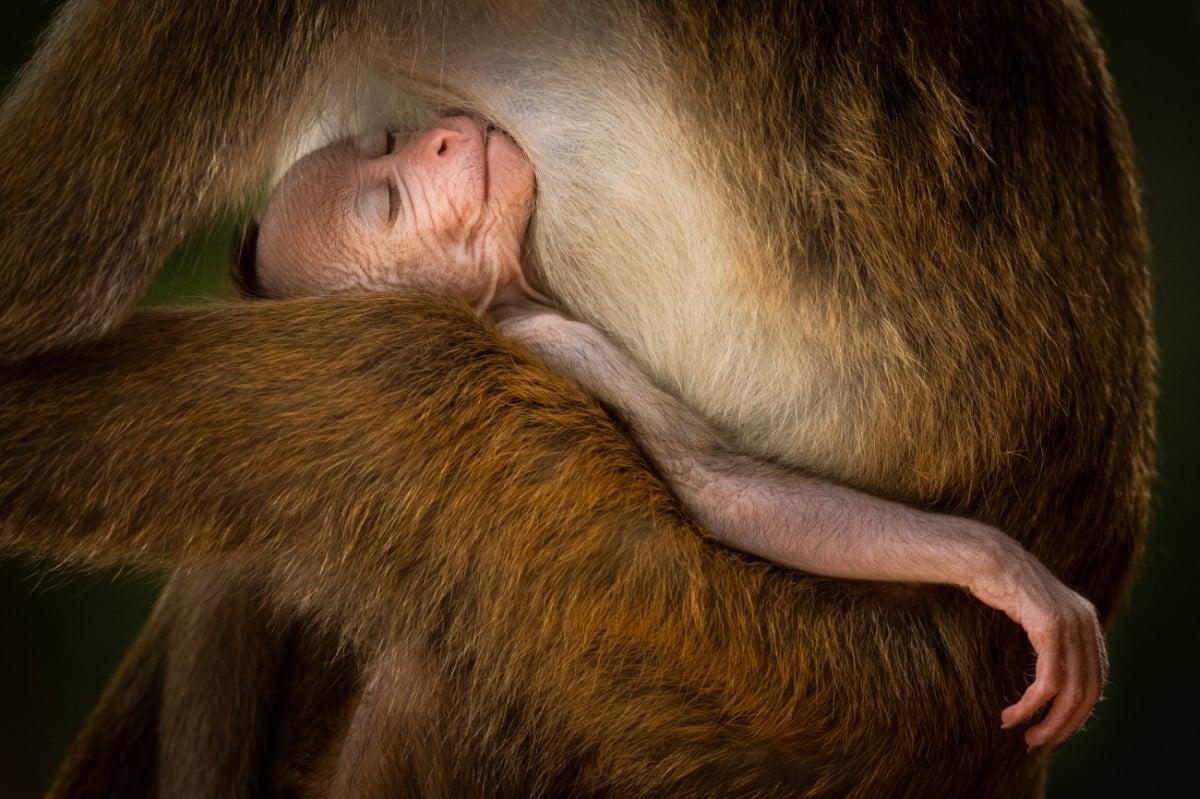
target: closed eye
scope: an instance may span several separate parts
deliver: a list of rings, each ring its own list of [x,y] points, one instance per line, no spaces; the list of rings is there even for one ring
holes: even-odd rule
[[[394,179],[387,180],[388,194],[388,222],[389,226],[393,226],[397,220],[400,207],[400,196],[399,191]]]

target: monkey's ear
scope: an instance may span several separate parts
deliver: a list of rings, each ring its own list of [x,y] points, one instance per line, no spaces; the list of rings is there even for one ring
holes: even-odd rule
[[[239,296],[245,299],[263,299],[268,298],[262,291],[257,279],[257,243],[259,235],[259,223],[251,218],[240,231],[235,231],[231,241],[231,266],[232,280]]]

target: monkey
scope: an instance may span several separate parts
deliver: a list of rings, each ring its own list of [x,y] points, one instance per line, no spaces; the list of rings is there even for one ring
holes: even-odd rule
[[[726,544],[817,573],[838,569],[845,577],[923,580],[948,576],[925,572],[871,573],[872,562],[902,569],[934,563],[947,552],[969,566],[960,579],[994,573],[978,566],[977,541],[998,552],[1006,540],[999,532],[948,517],[929,516],[776,471],[721,453],[703,423],[656,389],[599,332],[549,313],[520,263],[520,245],[533,203],[534,178],[528,161],[504,134],[460,116],[441,119],[406,143],[395,132],[382,130],[332,144],[305,157],[288,171],[270,197],[260,229],[237,259],[235,278],[247,296],[283,298],[341,290],[423,286],[461,297],[479,313],[499,305],[517,325],[509,329],[537,331],[525,345],[558,356],[560,367],[634,423],[631,432],[692,515],[705,523],[709,535]],[[190,734],[191,748],[182,754],[166,748],[162,757],[164,795],[211,795],[211,774],[242,775],[245,748],[220,733],[241,726],[228,719],[207,719],[211,734]],[[202,595],[186,605],[213,609],[186,627],[193,634],[171,650],[172,659],[220,674],[210,649],[230,659],[213,641],[226,638],[232,602],[233,618],[257,619],[253,604],[240,608],[219,583],[201,579]],[[392,687],[380,701],[376,686],[355,709],[352,737],[368,742],[385,737],[395,725]],[[208,682],[207,710],[221,706],[213,694],[231,697],[228,706],[238,715],[262,713],[259,705],[245,697],[245,668]],[[1101,638],[1094,614],[1078,627],[1087,640],[1064,645],[1079,665],[1103,660],[1102,640],[1097,653],[1087,645]],[[334,774],[332,795],[355,795],[362,755],[358,753]],[[1068,681],[1100,674],[1100,682],[1085,689],[1083,705],[1070,717],[1074,724],[1086,717],[1103,681],[1103,665],[1085,665],[1082,673],[1066,671]],[[192,699],[185,691],[166,692],[164,718],[189,718]],[[401,648],[384,661],[391,671],[421,673],[412,652]],[[990,586],[977,586],[973,591],[1020,621],[1022,615]],[[274,661],[260,625],[251,666],[270,668]],[[820,569],[806,538],[835,542]],[[866,548],[851,545],[845,527],[872,531]],[[205,749],[198,770],[194,740],[217,741],[223,755]],[[1048,573],[1039,588],[1071,597]],[[428,681],[407,686],[408,693],[437,694]],[[747,497],[750,510],[733,515],[720,513]],[[1049,620],[1073,612],[1067,603],[1042,614]],[[913,541],[934,543],[922,557],[912,558]],[[1016,706],[1004,714],[1008,726],[1025,719]],[[755,520],[783,521],[790,536]],[[590,345],[592,356],[583,362],[572,356]],[[1040,675],[1059,671],[1054,663],[1038,665]],[[1029,588],[1010,577],[1007,591]],[[431,711],[427,695],[418,705],[426,717]],[[787,523],[789,511],[805,519],[803,524]],[[701,489],[693,485],[699,472],[707,476]],[[379,686],[388,675],[376,675],[370,684]],[[171,693],[187,697],[183,708]],[[548,330],[567,334],[545,339]],[[835,507],[835,515],[813,509]]]
[[[460,307],[432,297],[359,296],[128,315],[148,276],[185,229],[254,183],[263,165],[302,148],[306,115],[366,130],[342,104],[379,109],[398,83],[400,109],[460,106],[500,123],[531,157],[540,180],[533,267],[558,304],[611,337],[647,372],[743,450],[895,501],[979,518],[1008,533],[1110,621],[1140,552],[1152,460],[1153,380],[1145,246],[1127,132],[1084,10],[1069,1],[1037,4],[778,3],[718,10],[704,3],[443,6],[397,9],[365,3],[240,4],[220,11],[148,3],[149,32],[102,2],[71,7],[3,108],[3,380],[0,547],[74,562],[245,568],[274,606],[312,619],[306,668],[282,681],[284,694],[321,670],[320,635],[368,663],[392,641],[413,640],[448,690],[444,712],[418,739],[423,793],[683,795],[1036,795],[1048,762],[980,711],[1015,693],[1024,652],[1007,628],[956,593],[823,579],[770,568],[705,544],[628,439],[592,401]],[[337,730],[288,724],[269,742],[267,779],[301,766],[316,787],[325,761],[303,753],[339,745]],[[59,783],[65,793],[110,750],[93,721]],[[153,625],[110,695],[128,699],[143,674],[157,675]],[[285,722],[345,710],[340,693],[323,714],[300,701],[280,705]],[[157,701],[149,688],[124,722],[142,730]],[[78,141],[102,158],[70,160],[46,143]],[[370,74],[400,76],[390,88],[352,90]]]

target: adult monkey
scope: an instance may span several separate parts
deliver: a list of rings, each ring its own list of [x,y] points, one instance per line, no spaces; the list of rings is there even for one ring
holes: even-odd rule
[[[392,18],[418,62],[444,66],[444,82],[412,80],[438,103],[474,103],[521,139],[542,177],[540,236],[545,280],[567,308],[599,324],[744,447],[901,500],[978,515],[1010,532],[1109,617],[1130,572],[1144,525],[1152,418],[1145,252],[1123,123],[1083,12],[1073,3],[930,4],[900,11],[885,3],[811,3],[709,13],[704,4],[629,5],[619,20],[598,9],[441,9],[429,18],[380,3],[240,3],[222,9],[151,7],[142,31],[103,3],[74,6],[3,111],[3,343],[10,360],[112,328],[181,233],[248,183],[286,138],[324,75],[350,73],[368,24]],[[605,419],[566,386],[519,359],[465,314],[429,300],[347,299],[134,317],[104,343],[13,364],[3,387],[0,543],[82,561],[236,565],[259,578],[276,604],[305,609],[368,656],[393,631],[418,638],[458,692],[426,737],[471,757],[447,792],[702,794],[1017,795],[1035,792],[1046,758],[1026,758],[1018,736],[998,731],[993,713],[1022,688],[1013,677],[1026,654],[1013,629],[951,592],[852,585],[766,570],[701,546]],[[730,323],[728,357],[714,357],[712,324]],[[676,148],[687,128],[706,132],[687,152]],[[95,157],[81,163],[58,150],[78,143]],[[157,671],[153,645],[130,665]],[[709,318],[690,317],[697,296]]]

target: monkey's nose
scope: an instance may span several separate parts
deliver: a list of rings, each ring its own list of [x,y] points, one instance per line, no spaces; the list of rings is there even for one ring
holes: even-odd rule
[[[432,128],[420,135],[418,144],[422,152],[437,157],[451,157],[457,155],[459,149],[473,140],[481,138],[481,134],[475,122],[466,116],[443,118]]]

